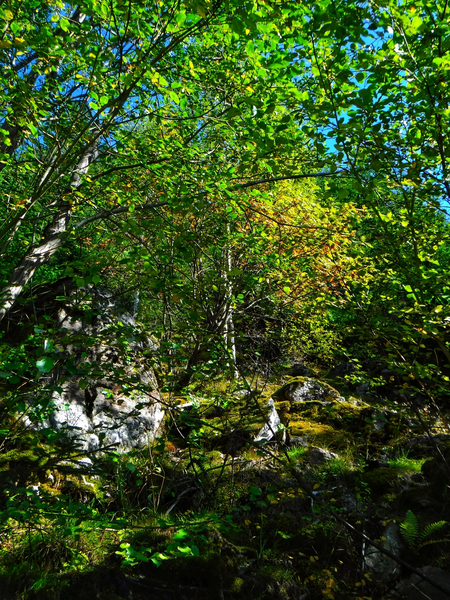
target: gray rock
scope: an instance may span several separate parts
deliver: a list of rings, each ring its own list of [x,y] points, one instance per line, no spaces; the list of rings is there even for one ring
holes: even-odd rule
[[[367,394],[370,390],[370,383],[368,382],[360,382],[355,388],[356,393],[360,395],[362,395]]]
[[[288,400],[295,402],[305,402],[314,400],[319,401],[331,400],[345,401],[334,388],[325,383],[319,381],[313,378],[308,378],[298,381],[288,382],[285,387],[285,395]]]
[[[256,442],[265,441],[270,441],[276,438],[281,424],[281,421],[275,407],[272,397],[268,402],[267,406],[268,406],[270,410],[268,418],[268,421],[261,430],[255,439]]]
[[[118,451],[124,452],[132,448],[145,446],[155,438],[164,418],[164,412],[159,404],[159,397],[136,392],[133,396],[125,396],[121,394],[119,389],[115,394],[102,387],[95,387],[96,396],[90,411],[86,406],[85,391],[81,390],[77,381],[72,380],[62,384],[62,393],[54,392],[53,396],[54,410],[50,415],[48,421],[43,423],[44,426],[50,426],[58,431],[64,431],[68,437],[76,440],[81,450],[92,451],[105,446],[115,445]],[[137,409],[138,404],[144,405]]]
[[[256,396],[256,390],[242,389],[234,392],[234,396],[241,399],[249,399]]]
[[[310,464],[314,466],[319,465],[332,460],[338,458],[338,455],[329,451],[328,450],[316,447],[311,447],[308,453],[308,460]]]
[[[395,579],[400,573],[401,568],[398,563],[375,548],[369,545],[367,548],[364,558],[365,567],[377,577],[380,582],[386,582]],[[398,556],[402,553],[404,546],[399,527],[395,522],[389,522],[382,533],[382,538],[385,538],[382,543],[385,549]]]
[[[450,574],[437,567],[430,566],[426,566],[418,570],[444,588],[448,590],[448,594],[446,594],[425,581],[415,574],[407,579],[400,582],[396,587],[392,597],[395,598],[405,598],[408,600],[425,600],[429,599],[436,600],[449,600],[450,596]]]
[[[124,311],[108,290],[90,287],[72,291],[57,312],[57,321],[61,329],[62,339],[75,339],[74,344],[67,344],[59,350],[62,360],[67,359],[72,365],[73,373],[77,368],[81,373],[63,381],[58,390],[52,393],[52,409],[46,421],[35,424],[27,422],[28,426],[41,428],[50,427],[58,431],[62,431],[84,451],[93,451],[112,445],[121,453],[133,448],[145,446],[155,438],[161,428],[164,417],[153,369],[146,363],[142,351],[146,348],[154,351],[158,345],[141,332],[133,317]],[[116,343],[118,336],[122,341]]]
[[[295,446],[301,446],[306,447],[308,444],[308,436],[291,436],[290,435],[289,440],[290,445]]]

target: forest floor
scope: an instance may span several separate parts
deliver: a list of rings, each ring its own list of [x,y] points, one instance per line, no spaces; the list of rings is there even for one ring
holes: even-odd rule
[[[344,379],[321,373],[318,387],[299,403],[291,394],[309,378],[280,377],[272,381],[251,381],[251,393],[224,381],[210,382],[179,398],[165,397],[174,407],[166,417],[165,434],[150,448],[135,450],[125,455],[110,454],[88,462],[61,461],[50,468],[40,459],[48,450],[44,442],[25,430],[3,454],[0,463],[2,477],[31,464],[24,482],[30,496],[71,502],[79,507],[55,520],[43,510],[33,524],[10,519],[10,531],[0,539],[0,600],[85,599],[159,598],[163,600],[240,599],[302,600],[320,598],[412,598],[411,586],[395,587],[411,575],[408,569],[370,545],[370,539],[414,568],[432,567],[450,572],[450,526],[445,522],[448,515],[450,436],[445,414],[431,405],[418,407],[369,393],[355,397]],[[271,397],[281,422],[271,441],[255,441],[268,419]],[[80,516],[79,506],[86,506],[86,517]]]

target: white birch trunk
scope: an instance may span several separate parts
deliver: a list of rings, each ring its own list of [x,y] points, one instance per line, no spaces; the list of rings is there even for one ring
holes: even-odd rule
[[[70,187],[62,196],[59,202],[57,212],[51,224],[45,229],[43,241],[37,246],[32,247],[13,271],[6,286],[1,290],[0,322],[15,302],[25,286],[30,280],[37,269],[48,261],[60,247],[67,236],[71,213],[71,205],[70,194],[80,187],[83,175],[87,174],[90,165],[98,156],[97,148],[90,148],[84,153],[72,175]]]

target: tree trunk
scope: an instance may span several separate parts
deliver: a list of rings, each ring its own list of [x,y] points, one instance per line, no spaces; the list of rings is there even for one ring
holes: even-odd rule
[[[231,361],[231,366],[233,370],[234,379],[239,379],[239,374],[236,362],[236,353],[235,332],[233,319],[232,288],[232,284],[230,278],[230,273],[232,268],[231,251],[228,241],[225,250],[225,267],[224,274],[226,299],[225,308],[226,312],[224,322],[224,343]],[[230,236],[230,228],[228,223],[227,226],[228,240]]]
[[[71,205],[70,194],[78,189],[82,182],[82,176],[88,172],[90,164],[97,158],[98,154],[96,147],[86,150],[73,173],[69,188],[65,190],[58,204],[58,210],[51,223],[46,227],[42,243],[30,249],[19,264],[13,271],[6,286],[1,293],[0,322],[9,310],[13,306],[18,297],[37,269],[48,261],[60,247],[67,236],[71,215]]]

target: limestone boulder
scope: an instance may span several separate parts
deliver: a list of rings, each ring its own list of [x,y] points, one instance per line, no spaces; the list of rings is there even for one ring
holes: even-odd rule
[[[76,443],[81,450],[91,451],[107,447],[123,452],[133,448],[142,447],[154,440],[162,426],[165,413],[161,406],[157,393],[139,391],[123,394],[119,388],[112,391],[100,385],[82,389],[76,379],[72,379],[62,384],[60,392],[54,392],[52,399],[54,407],[44,425],[63,432]],[[92,398],[87,402],[87,392]]]
[[[51,382],[53,390],[47,417],[44,421],[28,423],[30,427],[51,428],[64,433],[83,451],[93,451],[109,447],[124,453],[130,449],[144,446],[156,438],[162,427],[164,415],[155,375],[148,357],[157,350],[157,343],[145,334],[133,318],[121,305],[110,291],[93,287],[65,290],[65,295],[59,297],[54,316],[55,324],[55,339],[51,341],[55,354],[55,363],[59,365],[59,370],[42,376],[42,385]]]
[[[266,424],[264,426],[258,434],[255,439],[255,441],[260,442],[267,441],[271,441],[278,438],[280,430],[281,421],[272,398],[270,398],[267,405],[269,411]]]
[[[321,402],[345,401],[338,391],[328,384],[311,377],[295,377],[290,380],[279,389],[273,396],[278,400],[287,400],[296,403],[316,401]]]

